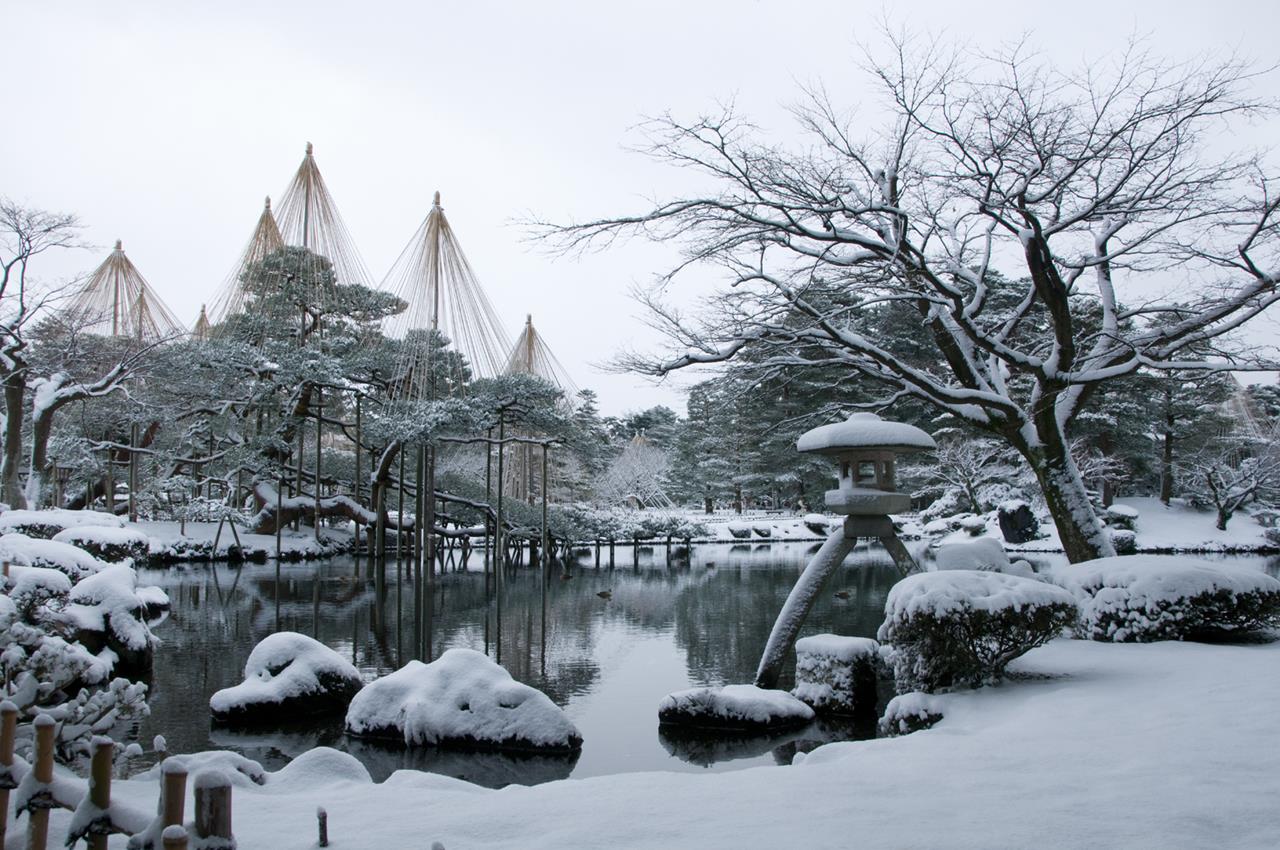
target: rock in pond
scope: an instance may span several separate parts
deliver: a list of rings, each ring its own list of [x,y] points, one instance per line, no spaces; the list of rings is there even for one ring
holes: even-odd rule
[[[663,724],[740,731],[760,731],[802,725],[814,719],[815,713],[808,705],[785,691],[761,689],[753,685],[728,685],[720,688],[708,687],[690,689],[673,693],[664,698],[659,706],[659,722]]]
[[[352,701],[346,717],[346,732],[355,737],[397,742],[410,747],[419,746],[533,752],[572,752],[581,748],[582,736],[561,708],[542,692],[512,679],[508,672],[483,653],[455,647],[428,664],[413,660],[397,671],[366,686]]]
[[[294,632],[279,632],[266,637],[255,646],[245,663],[245,681],[238,685],[218,691],[209,700],[215,723],[231,725],[261,725],[286,723],[299,717],[342,713],[364,684],[357,669],[336,652],[310,637]]]

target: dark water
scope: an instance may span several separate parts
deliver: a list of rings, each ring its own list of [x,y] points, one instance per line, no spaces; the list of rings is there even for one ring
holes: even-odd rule
[[[312,746],[328,745],[354,753],[378,780],[401,768],[431,770],[492,786],[643,770],[717,770],[788,762],[796,750],[867,732],[819,726],[774,737],[741,739],[686,737],[658,731],[657,705],[667,693],[688,687],[751,681],[773,620],[815,544],[700,545],[683,564],[668,566],[664,549],[642,550],[635,565],[630,550],[618,549],[618,566],[595,568],[592,556],[571,564],[567,580],[557,564],[545,584],[545,635],[540,571],[523,567],[506,575],[499,606],[478,568],[436,577],[430,641],[435,655],[451,647],[470,647],[496,656],[514,677],[542,690],[566,710],[585,738],[580,757],[533,757],[391,749],[344,738],[340,722],[255,733],[210,727],[208,701],[214,691],[240,682],[246,657],[258,640],[279,629],[308,633],[353,661],[368,679],[393,671],[413,656],[412,582],[398,581],[391,561],[381,599],[367,558],[291,564],[276,565],[198,566],[140,570],[140,581],[165,588],[173,603],[170,617],[155,629],[163,644],[157,652],[150,715],[139,732],[144,743],[163,733],[171,753],[216,748],[234,749],[274,770]],[[884,552],[860,547],[850,557],[806,622],[805,633],[831,632],[872,637],[882,620],[886,594],[899,576]]]

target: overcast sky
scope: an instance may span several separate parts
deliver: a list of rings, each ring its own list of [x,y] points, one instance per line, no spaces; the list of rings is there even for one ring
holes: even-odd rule
[[[0,2],[4,38],[4,129],[0,136],[0,194],[43,208],[78,213],[99,250],[51,259],[37,270],[54,279],[91,270],[116,238],[178,316],[190,325],[229,272],[252,229],[264,196],[282,192],[309,142],[372,276],[381,279],[422,219],[437,188],[464,249],[513,336],[527,312],[580,386],[597,389],[604,412],[614,414],[663,402],[684,411],[678,381],[659,384],[593,369],[623,346],[653,347],[627,291],[671,262],[665,249],[635,244],[577,260],[558,259],[527,243],[514,220],[529,214],[560,220],[626,212],[678,190],[681,176],[626,150],[639,119],[666,111],[691,116],[728,98],[781,139],[791,131],[785,112],[800,83],[819,81],[850,106],[868,95],[853,65],[859,39],[869,38],[883,7],[903,25],[938,30],[981,47],[1026,34],[1053,60],[1073,63],[1118,48],[1136,31],[1172,58],[1232,49],[1271,62],[1280,4],[1272,2],[917,2],[886,7],[855,2],[440,3],[262,2]]]

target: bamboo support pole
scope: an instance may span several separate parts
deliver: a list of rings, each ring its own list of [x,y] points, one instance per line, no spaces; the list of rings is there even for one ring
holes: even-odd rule
[[[137,522],[137,501],[136,497],[137,485],[137,464],[138,428],[137,423],[132,423],[130,431],[130,445],[128,474],[129,482],[129,495],[128,506],[129,518],[131,522]]]
[[[316,388],[316,405],[317,409],[314,486],[314,518],[313,527],[315,539],[320,541],[321,511],[321,484],[322,440],[324,413],[322,389]]]
[[[203,850],[234,850],[236,845],[232,833],[232,801],[230,780],[220,771],[206,770],[195,776],[195,825],[198,844]]]
[[[161,811],[162,823],[165,827],[181,826],[184,821],[186,786],[188,771],[184,763],[177,759],[170,757],[163,762],[162,769]]]
[[[163,850],[188,850],[189,845],[188,832],[182,825],[172,825],[165,828],[162,833],[162,844]]]
[[[53,781],[54,751],[54,741],[57,725],[51,716],[42,713],[35,721],[35,762],[32,768],[36,782],[46,785]],[[41,805],[30,811],[29,816],[26,849],[31,850],[46,850],[48,834],[49,810]]]
[[[4,771],[6,780],[12,778],[7,774],[14,764],[14,750],[18,710],[16,705],[7,699],[0,703],[0,770]],[[4,847],[7,830],[11,782],[0,783],[0,847]],[[8,565],[6,561],[6,574]]]
[[[276,528],[276,558],[277,580],[279,579],[279,566],[282,550],[281,540],[282,534],[282,507],[283,491],[285,483],[284,473],[282,471],[279,477],[277,491],[275,524]]]
[[[433,657],[432,633],[433,629],[435,562],[435,536],[434,532],[436,508],[435,503],[435,449],[427,448],[425,457],[426,473],[424,501],[425,505],[424,514],[423,532],[425,539],[425,577],[423,593],[425,597],[423,647],[424,660],[429,663]]]
[[[91,759],[89,794],[91,805],[101,812],[107,812],[110,807],[112,771],[115,744],[110,738],[94,738]],[[92,850],[108,850],[108,833],[93,831],[88,838],[88,847]]]
[[[362,397],[357,394],[355,400],[355,415],[356,419],[355,428],[355,500],[357,504],[362,504],[362,466],[361,462],[363,450],[362,443]]]

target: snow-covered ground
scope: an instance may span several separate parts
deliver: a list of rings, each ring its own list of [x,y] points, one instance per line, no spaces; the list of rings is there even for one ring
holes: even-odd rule
[[[136,529],[148,535],[151,540],[151,557],[174,561],[195,560],[226,560],[229,549],[237,544],[229,524],[224,524],[219,537],[217,522],[186,522],[184,533],[179,522],[151,521],[140,521],[136,523],[127,523],[126,527]],[[281,535],[281,551],[284,558],[292,560],[326,557],[349,551],[353,540],[349,531],[322,529],[319,541],[309,527],[296,532],[285,528]],[[248,534],[242,529],[237,529],[244,558],[258,560],[276,556],[276,535]],[[210,555],[215,537],[218,538],[217,557],[212,559]]]
[[[1009,847],[1274,848],[1280,831],[1280,726],[1274,715],[1280,700],[1280,642],[1234,646],[1175,643],[1122,645],[1061,639],[1032,652],[1010,667],[1020,675],[1002,686],[938,697],[946,718],[930,730],[898,738],[827,745],[790,767],[767,767],[714,775],[634,773],[491,791],[433,774],[403,771],[376,785],[353,759],[330,751],[316,750],[255,786],[238,780],[234,795],[235,831],[241,847],[313,848],[316,806],[327,808],[331,847],[345,848],[428,846],[438,840],[449,850],[508,847],[715,848],[775,847],[998,848]],[[155,811],[156,780],[137,779],[115,783],[112,800],[142,812]],[[54,812],[52,835],[62,835],[69,813]],[[12,830],[9,846],[21,846]]]

